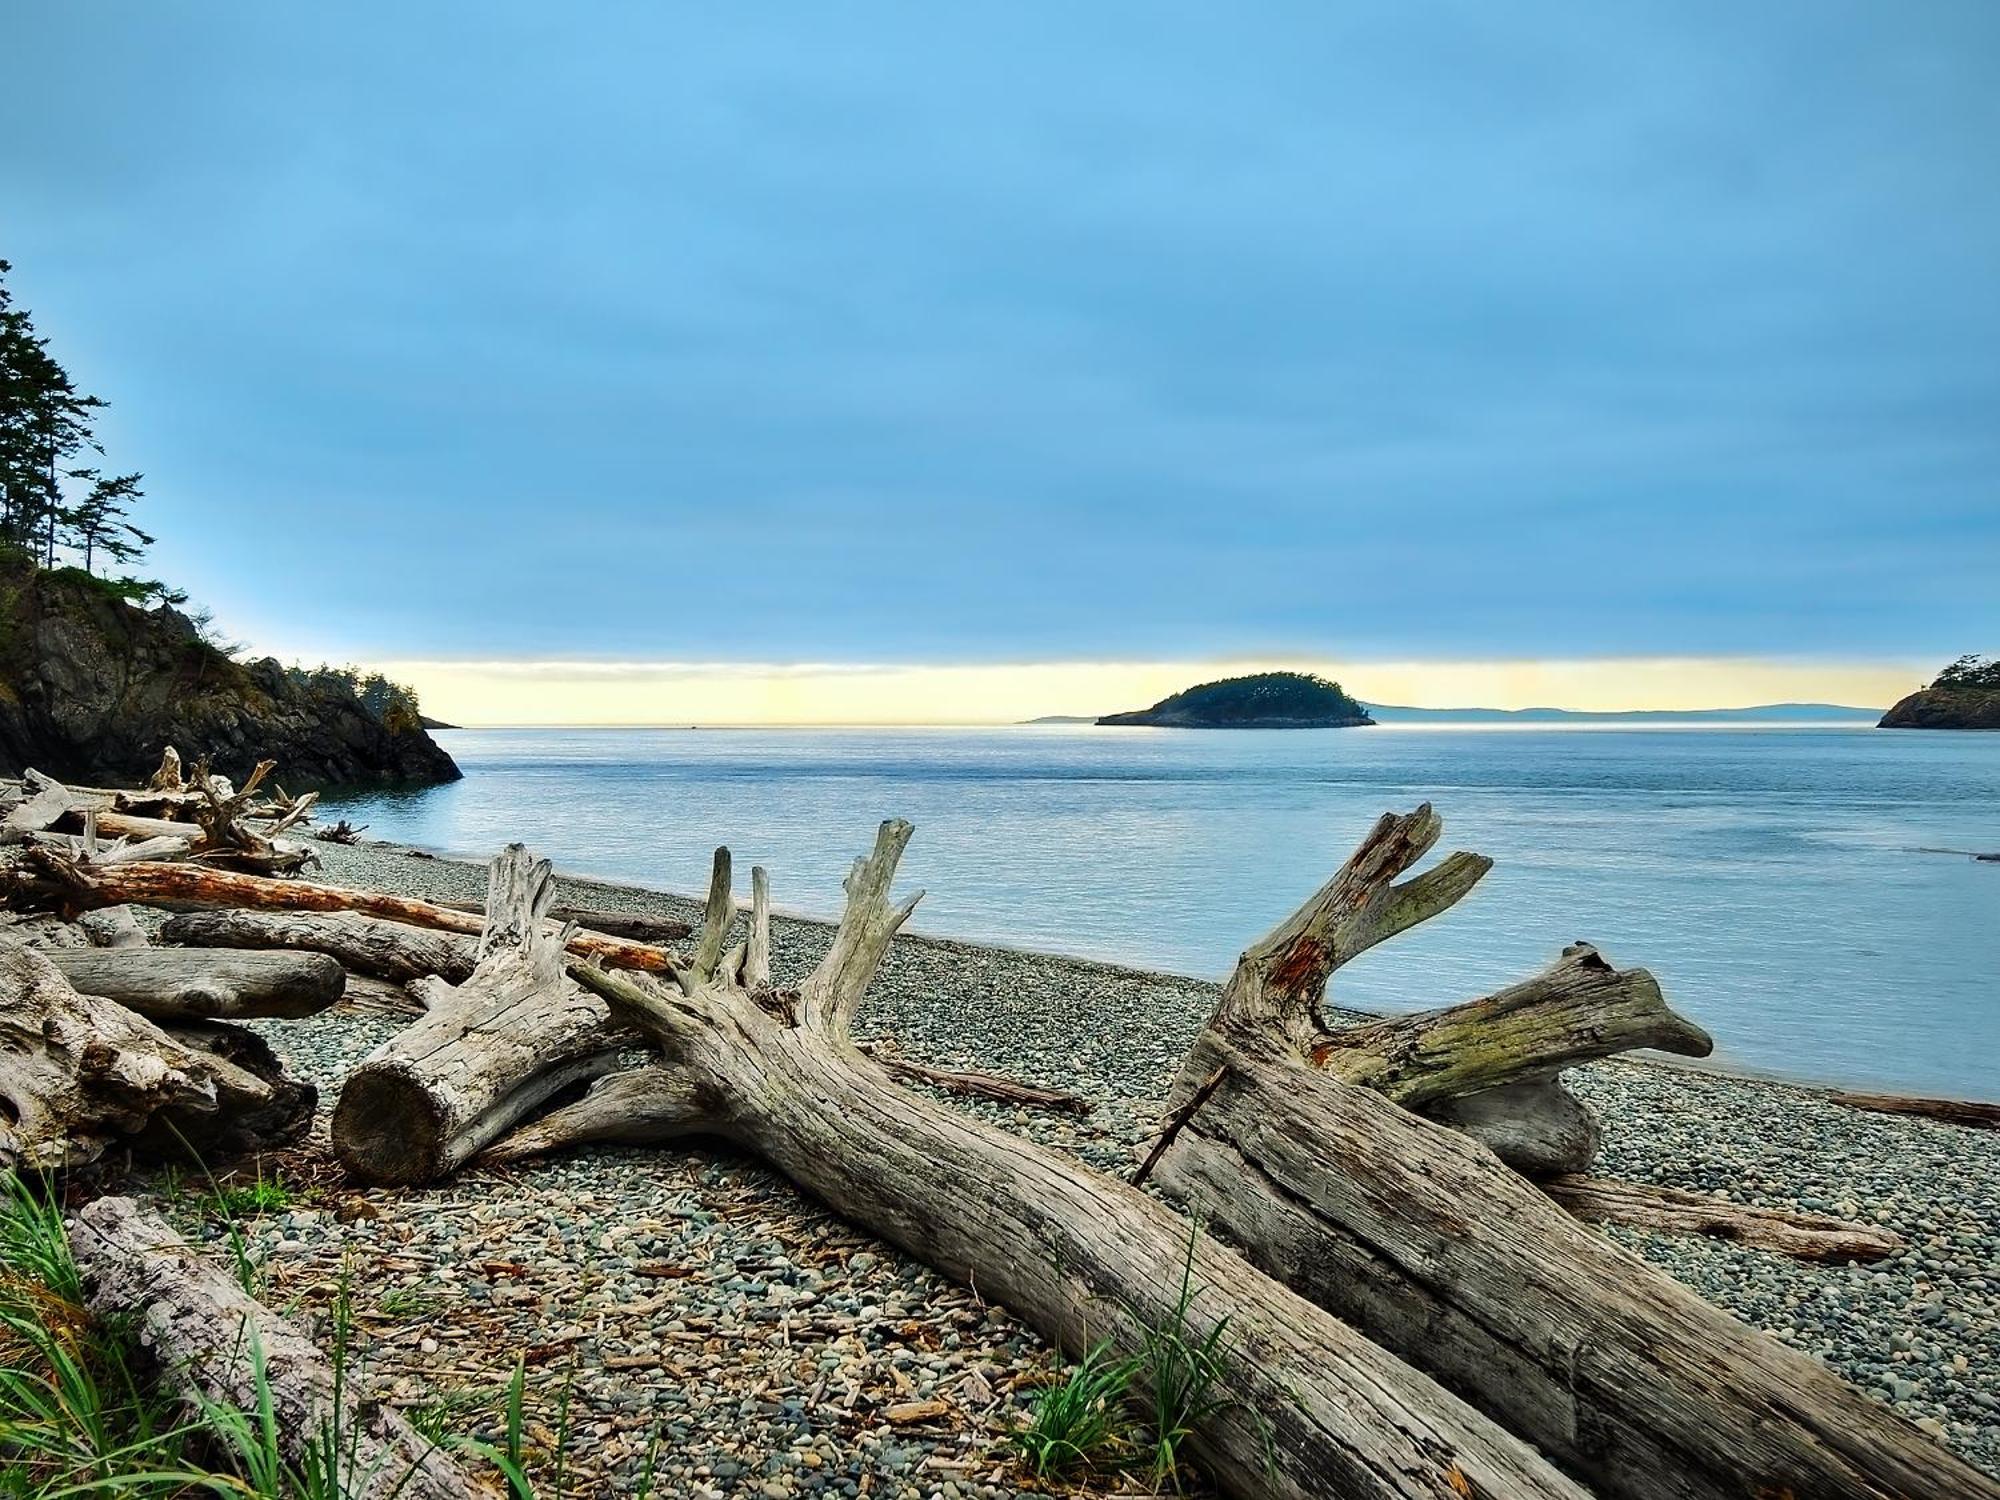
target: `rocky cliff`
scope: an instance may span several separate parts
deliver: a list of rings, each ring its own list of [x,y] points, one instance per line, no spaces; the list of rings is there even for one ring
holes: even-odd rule
[[[72,571],[49,573],[16,564],[0,566],[0,773],[13,774],[30,765],[59,778],[86,783],[131,782],[156,768],[163,744],[174,744],[188,761],[207,754],[218,771],[240,780],[260,757],[279,761],[278,779],[294,790],[345,785],[434,783],[458,779],[461,772],[410,713],[374,714],[338,679],[297,680],[272,659],[241,664],[204,642],[192,620],[170,608],[138,609]]]
[[[1917,729],[2000,730],[2000,688],[1954,687],[1935,684],[1899,700],[1880,720],[1878,727]]]

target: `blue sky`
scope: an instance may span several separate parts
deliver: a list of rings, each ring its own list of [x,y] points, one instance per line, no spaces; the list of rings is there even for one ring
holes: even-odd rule
[[[2000,643],[2000,8],[1977,3],[1710,5],[554,7],[17,4],[9,13],[10,89],[0,96],[0,242],[18,294],[109,412],[111,461],[148,472],[159,570],[191,586],[233,633],[283,654],[363,659],[925,663],[1653,657],[1929,661]]]

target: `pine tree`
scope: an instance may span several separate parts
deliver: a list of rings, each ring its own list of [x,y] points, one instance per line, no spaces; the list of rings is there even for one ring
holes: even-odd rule
[[[143,475],[136,473],[106,478],[93,470],[79,470],[73,477],[91,482],[84,498],[63,512],[61,528],[67,545],[81,551],[86,572],[93,572],[96,558],[101,554],[108,564],[122,564],[137,560],[156,539],[128,521],[128,505],[143,495],[138,486]]]
[[[26,310],[16,306],[4,280],[12,265],[0,258],[0,539],[52,568],[62,548],[82,551],[87,571],[99,553],[121,563],[136,559],[153,539],[124,518],[140,495],[137,474],[109,478],[75,462],[84,452],[102,453],[94,432],[96,414],[106,403],[81,391],[38,334]],[[69,493],[79,483],[89,485],[81,499],[71,501]]]

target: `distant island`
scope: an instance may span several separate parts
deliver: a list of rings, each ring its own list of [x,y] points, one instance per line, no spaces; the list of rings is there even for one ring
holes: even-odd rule
[[[1899,729],[2000,730],[2000,658],[1966,655],[1946,667],[1928,686],[1898,701],[1881,719],[1877,727]]]
[[[1362,705],[1333,682],[1316,675],[1293,672],[1270,672],[1200,684],[1161,700],[1149,708],[1101,716],[1098,725],[1188,728],[1319,728],[1371,726],[1374,722]]]

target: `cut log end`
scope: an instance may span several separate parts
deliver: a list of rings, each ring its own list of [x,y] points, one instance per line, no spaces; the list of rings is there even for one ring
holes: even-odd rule
[[[363,1181],[391,1185],[408,1185],[436,1180],[452,1166],[442,1147],[452,1132],[449,1110],[418,1074],[401,1065],[402,1059],[386,1059],[351,1074],[341,1089],[330,1129],[335,1152],[345,1169]]]

